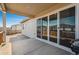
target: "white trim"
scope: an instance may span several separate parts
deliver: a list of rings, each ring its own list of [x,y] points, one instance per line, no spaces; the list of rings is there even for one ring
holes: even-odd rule
[[[49,16],[47,16],[48,18],[48,27],[47,28],[48,40],[49,42],[49,33],[50,35],[49,30]]]
[[[58,11],[57,16],[57,44],[61,43],[60,42],[59,39],[60,41],[60,29],[59,31],[60,25],[60,21],[59,23],[60,19],[60,16]]]
[[[75,18],[76,20],[75,24],[76,26],[75,31],[76,29],[75,35],[76,39],[79,39],[79,4],[76,4],[76,12],[75,16],[77,16]]]
[[[41,35],[42,33],[42,25],[41,27]],[[40,18],[41,20],[42,23],[42,18]],[[42,36],[41,37],[42,39]]]

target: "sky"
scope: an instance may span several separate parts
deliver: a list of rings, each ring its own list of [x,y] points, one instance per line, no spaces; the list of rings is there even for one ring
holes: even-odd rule
[[[23,20],[26,18],[27,18],[27,17],[14,14],[12,14],[8,12],[7,11],[6,18],[6,26],[9,27],[12,25],[18,24]],[[0,27],[2,27],[2,12],[0,10]]]

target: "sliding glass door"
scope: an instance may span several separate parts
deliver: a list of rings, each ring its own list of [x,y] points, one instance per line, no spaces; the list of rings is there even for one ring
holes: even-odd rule
[[[40,38],[41,38],[42,32],[42,21],[43,20],[39,19],[37,21],[37,37]]]
[[[50,15],[49,16],[49,20],[48,17],[44,17],[40,19],[37,20],[37,37],[47,40],[48,40],[49,37],[49,41],[57,43],[66,47],[70,47],[71,43],[69,43],[75,39],[75,7],[73,7],[60,11],[57,13]],[[49,32],[48,30],[49,28]]]
[[[48,39],[48,35],[47,32],[48,34],[47,28],[48,30],[48,17],[43,17],[42,20],[42,39],[48,40],[46,39]]]
[[[47,40],[48,38],[47,30],[48,28],[48,17],[44,17],[37,20],[37,37],[40,38]]]
[[[73,7],[62,11],[60,11],[60,45],[67,46],[65,47],[70,47],[71,43],[69,42],[75,39],[75,7]]]
[[[57,14],[52,14],[54,15],[50,15],[49,18],[49,40],[53,42],[57,42]]]

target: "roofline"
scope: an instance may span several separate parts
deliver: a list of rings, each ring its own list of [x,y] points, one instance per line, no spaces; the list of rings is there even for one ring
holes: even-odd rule
[[[24,20],[23,20],[19,23],[23,23],[31,19],[26,19]]]

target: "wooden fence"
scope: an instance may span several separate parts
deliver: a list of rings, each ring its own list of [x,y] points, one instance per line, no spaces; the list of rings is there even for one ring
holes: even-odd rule
[[[3,44],[3,32],[0,32],[0,46],[1,44],[2,42]]]

